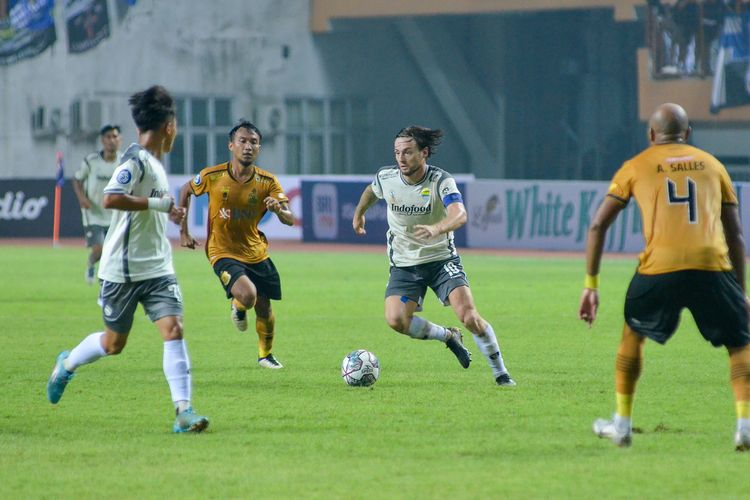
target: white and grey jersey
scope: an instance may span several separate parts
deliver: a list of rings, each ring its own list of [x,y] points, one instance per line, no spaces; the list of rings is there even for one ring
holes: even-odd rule
[[[446,207],[455,202],[462,202],[462,198],[454,179],[449,173],[439,168],[429,165],[423,179],[415,184],[406,183],[397,165],[382,167],[377,173],[371,185],[372,191],[377,197],[386,201],[388,225],[387,240],[389,260],[392,266],[402,267],[449,259],[458,255],[454,242],[453,232],[442,234],[426,241],[416,239],[413,234],[415,225],[433,225],[447,216]]]
[[[129,211],[114,210],[112,222],[103,246],[103,250],[98,277],[104,280],[118,283],[133,282],[174,274],[171,246],[166,234],[168,214],[153,210]],[[104,190],[105,194],[127,194],[140,197],[163,197],[169,193],[169,186],[166,172],[161,162],[141,146],[133,143],[125,153],[121,164],[116,169],[110,181]]]
[[[105,188],[109,182],[115,169],[121,163],[122,153],[118,151],[115,160],[111,162],[105,161],[100,152],[92,153],[85,157],[74,177],[81,182],[86,197],[90,200],[92,205],[90,209],[81,209],[83,225],[88,226],[92,225],[109,226],[112,216],[112,211],[101,207]]]

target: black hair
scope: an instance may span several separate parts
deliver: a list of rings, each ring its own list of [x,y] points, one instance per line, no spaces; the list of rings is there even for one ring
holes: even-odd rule
[[[247,120],[242,117],[232,128],[229,133],[229,139],[231,143],[234,138],[236,132],[241,128],[243,128],[251,132],[256,133],[262,142],[262,135],[260,131],[254,124]]]
[[[156,130],[176,117],[176,107],[173,99],[167,90],[163,86],[155,85],[145,90],[134,94],[128,100],[131,107],[131,114],[138,129],[142,132]]]
[[[103,126],[100,130],[99,134],[100,136],[104,136],[106,134],[111,131],[117,131],[119,135],[121,131],[121,130],[119,125],[108,124]]]
[[[413,125],[401,129],[396,136],[396,138],[410,138],[414,140],[420,150],[428,147],[428,157],[432,155],[437,147],[441,142],[443,135],[443,131],[439,129],[431,129],[424,127]]]

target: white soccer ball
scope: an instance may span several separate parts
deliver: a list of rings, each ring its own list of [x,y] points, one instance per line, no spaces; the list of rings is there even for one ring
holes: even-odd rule
[[[342,377],[347,384],[351,386],[371,386],[378,380],[380,368],[377,357],[372,353],[363,349],[350,352],[343,360],[342,365]]]

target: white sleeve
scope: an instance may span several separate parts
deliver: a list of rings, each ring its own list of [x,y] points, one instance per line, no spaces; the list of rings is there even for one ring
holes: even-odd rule
[[[141,166],[135,161],[131,159],[116,168],[109,182],[103,191],[107,193],[131,194],[135,185],[139,183],[143,173]]]
[[[376,197],[380,199],[383,199],[383,194],[381,184],[380,185],[379,173],[377,173],[371,184],[371,188]]]

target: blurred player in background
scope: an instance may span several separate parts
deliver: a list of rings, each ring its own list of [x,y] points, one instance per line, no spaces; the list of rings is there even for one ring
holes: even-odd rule
[[[427,288],[431,288],[445,305],[450,304],[461,323],[471,331],[478,346],[487,359],[497,384],[503,386],[516,385],[505,367],[493,327],[478,314],[455,244],[453,232],[465,224],[467,216],[461,195],[452,176],[442,169],[427,164],[427,160],[441,141],[442,131],[410,125],[396,135],[394,146],[397,165],[380,168],[372,183],[365,189],[355,210],[352,223],[356,234],[365,234],[365,212],[380,199],[385,199],[388,207],[387,214],[388,223],[387,246],[390,263],[390,275],[385,294],[385,315],[388,325],[396,331],[417,339],[432,339],[444,342],[457,358],[462,367],[468,368],[471,360],[470,352],[463,346],[460,329],[436,325],[413,314],[420,310]]]
[[[621,446],[630,446],[632,433],[631,416],[636,384],[641,371],[644,341],[649,338],[661,344],[666,343],[677,328],[682,308],[689,308],[703,337],[716,347],[725,346],[729,353],[732,386],[736,402],[737,421],[735,438],[736,450],[750,450],[750,335],[748,331],[748,301],[745,291],[745,246],[740,223],[737,197],[725,167],[710,154],[687,144],[690,129],[685,109],[675,104],[664,104],[657,108],[649,123],[650,147],[625,163],[614,176],[607,195],[596,213],[588,232],[586,275],[578,316],[591,325],[596,317],[598,305],[598,275],[607,229],[632,197],[640,208],[646,247],[640,255],[638,267],[627,292],[625,303],[625,325],[616,358],[615,376],[616,410],[612,420],[598,419],[593,426],[594,433]]]
[[[102,147],[101,151],[92,153],[85,157],[80,168],[75,174],[73,182],[73,187],[81,208],[82,219],[86,243],[90,250],[85,277],[86,281],[89,285],[93,284],[96,275],[95,266],[101,257],[102,247],[112,216],[112,212],[102,207],[105,186],[109,183],[115,168],[119,165],[122,155],[120,151],[121,143],[120,127],[116,125],[105,125],[100,131],[99,135]]]
[[[243,119],[230,130],[228,148],[232,155],[229,162],[205,168],[180,190],[179,205],[189,212],[190,196],[208,194],[209,200],[206,254],[231,303],[231,319],[239,331],[247,330],[247,310],[254,308],[256,319],[255,324],[258,337],[258,364],[262,367],[280,370],[283,366],[272,352],[275,328],[275,319],[270,300],[281,300],[282,294],[279,274],[268,253],[268,240],[258,227],[261,220],[268,211],[274,213],[283,224],[292,226],[295,218],[288,205],[288,199],[276,177],[271,173],[258,167],[255,162],[260,153],[262,136],[256,125]],[[181,226],[181,246],[193,249],[199,244],[190,234],[186,217]]]
[[[129,101],[138,133],[139,144],[132,144],[124,154],[122,163],[115,171],[104,191],[103,207],[115,210],[111,226],[104,243],[99,276],[103,280],[101,292],[104,331],[93,333],[71,350],[60,353],[47,385],[47,397],[53,405],[58,402],[77,368],[108,355],[119,354],[125,348],[138,303],[142,305],[145,312],[157,327],[164,341],[163,367],[170,389],[176,412],[173,432],[200,432],[208,426],[208,418],[194,413],[191,404],[191,384],[190,361],[183,335],[183,306],[181,292],[174,273],[170,243],[166,235],[167,220],[180,224],[185,216],[184,209],[176,207],[169,191],[167,176],[160,158],[170,151],[177,133],[176,113],[173,99],[164,87],[154,86],[130,97]]]

